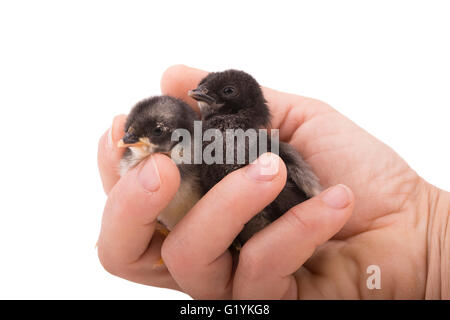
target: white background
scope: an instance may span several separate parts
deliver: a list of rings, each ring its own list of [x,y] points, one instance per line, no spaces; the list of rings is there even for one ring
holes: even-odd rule
[[[444,189],[450,190],[450,128],[450,6],[448,1],[359,1],[264,2],[260,1],[141,1],[0,1],[0,135],[1,139],[0,214],[0,298],[185,298],[181,293],[138,285],[112,276],[102,269],[94,249],[98,234],[105,198],[97,172],[96,155],[98,138],[109,127],[114,115],[127,112],[136,101],[159,92],[160,76],[169,65],[181,63],[213,71],[234,67],[252,73],[262,85],[317,98],[327,102],[396,150],[423,178]]]

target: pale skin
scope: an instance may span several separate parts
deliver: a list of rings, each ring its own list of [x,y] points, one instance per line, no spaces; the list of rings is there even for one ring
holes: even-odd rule
[[[450,194],[425,182],[394,151],[326,104],[317,100],[264,88],[264,93],[273,116],[272,127],[280,129],[280,138],[296,147],[315,172],[326,190],[317,196],[293,208],[272,224],[249,240],[242,248],[238,265],[234,273],[228,247],[246,222],[275,198],[285,184],[286,170],[282,161],[278,161],[279,169],[273,176],[258,177],[253,165],[234,172],[225,178],[203,197],[166,238],[155,230],[157,214],[170,202],[179,185],[179,173],[174,163],[164,155],[154,155],[120,178],[116,170],[123,151],[116,145],[123,135],[125,115],[116,116],[110,131],[103,135],[99,142],[98,163],[105,192],[108,196],[98,243],[98,254],[103,267],[114,275],[143,284],[179,290],[199,299],[450,299]],[[187,96],[187,91],[194,88],[207,72],[182,66],[173,66],[164,73],[161,82],[162,93],[182,98],[196,109],[196,102]],[[366,282],[369,275],[366,271],[369,265],[378,265],[381,271],[381,289],[368,289]],[[165,266],[154,267],[162,256]],[[268,156],[273,162],[279,158]]]

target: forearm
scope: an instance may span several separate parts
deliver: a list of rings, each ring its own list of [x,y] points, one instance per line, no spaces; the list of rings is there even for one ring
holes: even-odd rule
[[[428,213],[427,240],[427,279],[425,297],[427,299],[450,299],[450,220],[450,193],[427,184],[426,189],[427,189]]]

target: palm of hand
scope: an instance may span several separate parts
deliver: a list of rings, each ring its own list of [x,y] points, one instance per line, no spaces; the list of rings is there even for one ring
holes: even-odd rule
[[[420,226],[420,219],[411,208],[415,193],[422,181],[417,175],[395,152],[363,130],[349,120],[320,101],[298,97],[290,97],[289,107],[275,114],[275,126],[279,126],[280,136],[296,147],[311,165],[325,187],[341,183],[346,184],[354,191],[356,202],[353,214],[342,230],[331,240],[321,246],[296,275],[300,298],[344,298],[337,293],[347,293],[346,298],[377,297],[391,298],[395,297],[418,298],[396,288],[394,284],[401,280],[403,288],[407,282],[412,289],[418,276],[418,268],[422,267],[412,262],[418,255],[422,257],[425,264],[425,251],[414,252],[412,248],[418,248],[417,243],[423,243],[423,239],[411,238],[414,230]],[[366,283],[367,276],[366,268],[372,264],[380,267],[383,280],[383,290],[368,290]],[[276,106],[277,102],[268,100]],[[409,240],[400,242],[401,238]]]
[[[353,214],[341,230],[329,241],[318,247],[314,254],[295,275],[297,282],[298,298],[423,298],[412,294],[424,292],[426,288],[417,288],[418,278],[425,277],[424,272],[426,268],[425,228],[426,222],[416,209],[417,205],[415,198],[419,188],[423,188],[425,183],[394,151],[323,102],[317,100],[280,92],[271,89],[263,88],[264,94],[272,113],[272,127],[280,130],[280,139],[293,145],[311,166],[319,178],[322,185],[326,187],[341,183],[351,188],[355,196],[355,205]],[[172,74],[169,69],[162,81],[163,92],[186,99],[186,91],[196,86],[202,71],[184,68],[183,81],[178,80],[179,73]],[[376,265],[380,267],[382,280],[382,290],[369,290],[366,282],[369,275],[366,271],[369,265]]]

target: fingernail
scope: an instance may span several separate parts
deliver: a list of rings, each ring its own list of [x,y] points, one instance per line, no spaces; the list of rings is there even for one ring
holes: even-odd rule
[[[140,183],[145,190],[149,192],[154,192],[158,190],[161,184],[160,177],[157,166],[156,161],[152,155],[145,163],[143,167],[140,170],[138,174],[138,179]]]
[[[252,179],[260,181],[271,181],[277,175],[279,168],[279,157],[271,153],[265,153],[249,165],[246,169],[246,175]]]
[[[351,192],[347,186],[340,184],[330,188],[325,191],[321,197],[321,200],[327,205],[335,209],[342,209],[346,207],[350,204],[351,200],[350,192]]]

